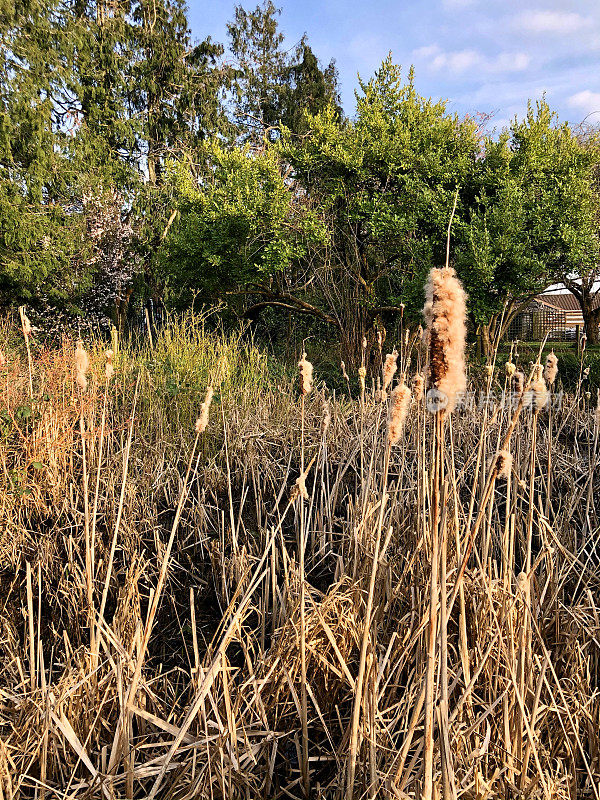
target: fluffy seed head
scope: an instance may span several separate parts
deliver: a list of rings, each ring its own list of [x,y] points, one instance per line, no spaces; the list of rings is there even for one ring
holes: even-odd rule
[[[519,396],[523,393],[525,380],[525,374],[521,371],[516,371],[513,376],[513,389],[515,393]]]
[[[197,434],[201,434],[205,431],[208,424],[209,416],[209,411],[214,391],[212,387],[208,386],[205,399],[201,405],[200,414],[195,423],[195,430]]]
[[[388,419],[388,441],[390,446],[397,444],[400,439],[405,423],[411,399],[411,392],[408,386],[403,383],[396,386],[391,395],[391,402]]]
[[[455,406],[458,394],[463,392],[466,386],[465,361],[464,355],[466,336],[466,294],[453,268],[432,268],[426,286],[426,303],[423,311],[427,327],[429,347],[429,363],[428,386],[433,387],[443,396],[447,398],[446,410],[451,411]]]
[[[505,363],[505,372],[508,378],[512,378],[516,371],[516,366],[513,362],[509,361]]]
[[[23,311],[22,316],[22,327],[23,333],[26,338],[30,336],[32,332],[32,328],[31,323],[27,316]]]
[[[366,383],[366,375],[367,371],[365,367],[361,366],[358,370],[359,381],[361,390],[361,392],[364,392]]]
[[[507,450],[500,450],[497,454],[497,460],[498,476],[499,478],[508,479],[510,476],[512,468],[513,458],[512,454]]]
[[[385,361],[383,369],[383,391],[387,390],[391,383],[397,368],[397,361],[398,353],[395,349],[387,355]]]
[[[535,410],[539,412],[547,405],[549,399],[548,392],[544,379],[541,375],[533,381],[531,385],[532,397]]]
[[[82,341],[78,339],[75,352],[75,360],[76,382],[80,389],[84,392],[87,388],[87,379],[86,374],[89,368],[89,358]]]
[[[424,377],[421,373],[416,373],[413,378],[412,384],[413,388],[413,393],[416,400],[419,401],[423,398],[424,388]]]
[[[300,387],[300,391],[303,396],[309,394],[312,389],[313,379],[313,364],[306,359],[306,352],[303,352],[301,360],[298,363]]]
[[[306,485],[306,473],[301,473],[297,479],[291,491],[290,499],[294,501],[300,497],[301,497],[305,500],[309,500],[309,496]]]
[[[494,372],[494,368],[492,364],[487,364],[485,367],[487,377],[489,378],[493,377]]]
[[[346,370],[345,362],[343,360],[339,363],[341,363],[341,368],[342,374],[345,380],[349,382],[349,377]]]
[[[545,364],[543,375],[544,378],[549,385],[554,384],[558,373],[558,359],[552,350],[548,355]]]

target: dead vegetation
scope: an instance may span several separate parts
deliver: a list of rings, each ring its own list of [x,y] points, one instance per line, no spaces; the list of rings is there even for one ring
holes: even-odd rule
[[[488,371],[482,404],[440,415],[414,394],[402,426],[388,437],[389,400],[376,403],[370,377],[349,397],[332,398],[319,380],[317,363],[306,391],[269,386],[268,371],[254,347],[188,326],[167,329],[144,350],[114,352],[108,375],[103,347],[88,343],[84,387],[74,341],[50,350],[5,344],[2,382],[0,533],[0,659],[0,795],[4,798],[347,798],[505,798],[598,798],[600,790],[600,558],[598,552],[599,418],[579,391],[550,410],[527,407],[528,389],[513,404],[496,400],[512,379],[501,365]],[[396,385],[408,384],[424,368],[425,352],[408,336],[398,354]],[[208,385],[215,389],[207,428],[194,431]]]

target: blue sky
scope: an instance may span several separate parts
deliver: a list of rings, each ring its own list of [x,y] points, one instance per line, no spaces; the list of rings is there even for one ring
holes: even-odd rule
[[[414,63],[416,88],[422,95],[447,98],[451,109],[461,114],[494,114],[490,126],[500,128],[516,115],[523,116],[528,98],[538,99],[544,91],[552,108],[559,112],[560,119],[576,124],[592,113],[588,120],[600,124],[600,0],[520,0],[426,0],[410,2],[406,0],[374,0],[370,3],[336,0],[274,0],[282,10],[280,25],[290,48],[306,33],[317,56],[326,64],[334,57],[339,71],[343,105],[347,113],[353,114],[357,73],[368,78],[391,49],[395,61],[407,69]],[[195,38],[211,35],[213,40],[226,42],[226,23],[232,16],[235,2],[188,0],[190,24]],[[255,7],[257,0],[243,3],[246,8]]]

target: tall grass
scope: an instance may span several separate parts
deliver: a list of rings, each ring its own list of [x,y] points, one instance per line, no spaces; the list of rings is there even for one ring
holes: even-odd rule
[[[314,364],[314,383],[307,393],[271,369],[267,358],[241,334],[209,334],[204,320],[192,317],[171,323],[143,347],[121,346],[112,359],[115,374],[107,381],[104,343],[84,342],[89,358],[85,392],[76,384],[75,341],[47,350],[7,326],[0,330],[1,367],[0,624],[0,790],[2,797],[77,798],[421,798],[424,792],[443,798],[598,797],[600,790],[600,561],[598,553],[599,419],[580,391],[552,410],[527,407],[528,385],[513,405],[495,400],[508,383],[502,363],[488,371],[482,405],[432,415],[420,391],[407,403],[407,388],[426,365],[426,354],[413,335],[399,349],[396,383],[385,402],[376,402],[371,373],[355,399],[329,397]],[[215,388],[207,428],[194,430],[209,385]],[[526,363],[516,363],[528,383],[537,378]]]

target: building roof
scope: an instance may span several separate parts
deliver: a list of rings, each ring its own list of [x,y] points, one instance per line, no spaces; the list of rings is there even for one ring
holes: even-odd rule
[[[558,293],[539,295],[536,298],[537,301],[556,310],[581,313],[581,307],[576,297],[570,292]],[[600,294],[596,293],[592,301],[592,308],[597,308],[600,304]]]

